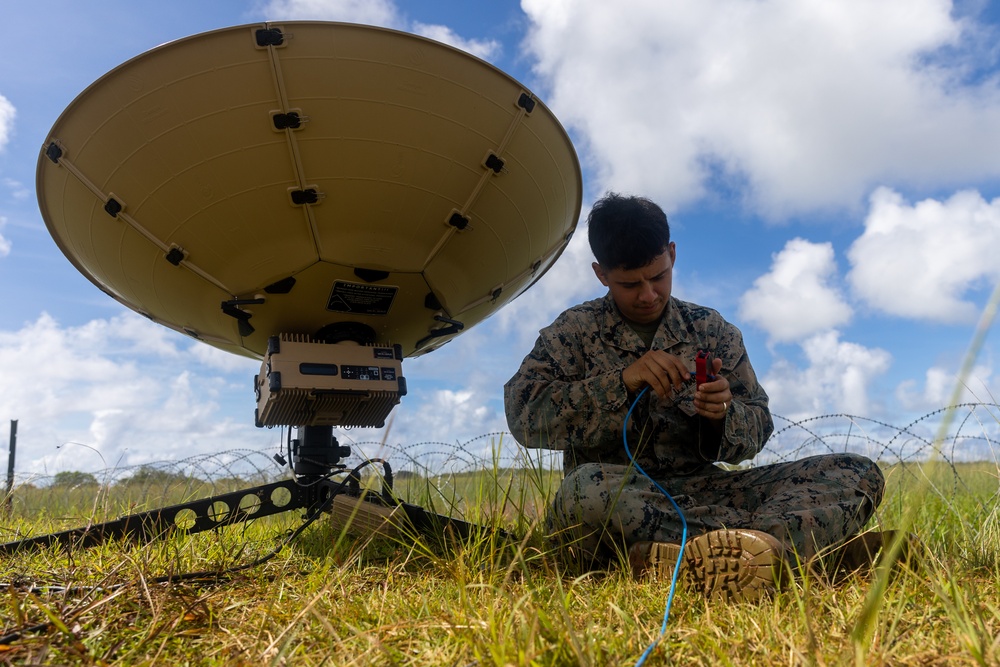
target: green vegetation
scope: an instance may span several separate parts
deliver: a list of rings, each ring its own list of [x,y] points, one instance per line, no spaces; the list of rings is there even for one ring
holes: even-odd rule
[[[76,471],[64,471],[56,474],[52,486],[57,487],[66,487],[93,486],[98,484],[98,481],[94,474]]]
[[[395,486],[411,502],[507,530],[519,538],[504,542],[489,530],[468,541],[438,544],[409,535],[372,540],[338,534],[322,519],[273,559],[219,583],[153,583],[156,576],[194,571],[218,571],[266,555],[300,519],[294,512],[247,525],[139,546],[112,544],[73,553],[53,550],[0,558],[0,635],[43,623],[47,626],[0,647],[0,664],[342,665],[632,665],[660,631],[667,591],[665,585],[632,580],[623,567],[579,576],[544,545],[539,517],[561,474],[543,469],[495,469],[444,477],[404,476]],[[885,469],[889,487],[878,521],[884,528],[896,527],[911,510],[921,543],[919,568],[895,570],[874,613],[866,601],[878,580],[873,574],[854,575],[835,586],[815,577],[797,579],[765,603],[738,605],[712,604],[684,589],[676,595],[665,635],[646,665],[1000,665],[1000,508],[997,465],[899,464]],[[46,508],[42,499],[15,503],[15,515],[0,519],[0,542],[82,524],[93,515],[108,519],[134,503],[134,483],[90,486],[48,495],[58,506]],[[220,492],[186,480],[173,485],[169,502]],[[44,493],[45,489],[20,489],[22,494]]]

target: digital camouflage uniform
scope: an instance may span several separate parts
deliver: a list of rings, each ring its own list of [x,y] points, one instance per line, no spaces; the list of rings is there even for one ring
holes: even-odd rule
[[[641,467],[673,496],[687,519],[689,537],[720,528],[749,528],[768,532],[784,542],[792,558],[806,559],[860,531],[880,501],[885,480],[874,462],[854,454],[834,454],[737,471],[725,471],[714,462],[738,463],[756,456],[774,429],[765,393],[756,379],[738,329],[711,309],[671,298],[651,345],[690,362],[693,380],[664,400],[647,390],[633,410],[627,430],[629,447]],[[607,558],[609,547],[646,540],[680,543],[682,524],[668,499],[630,464],[623,443],[623,424],[636,396],[628,392],[620,374],[647,350],[640,336],[623,320],[610,294],[564,311],[553,324],[541,331],[535,346],[505,387],[505,402],[509,428],[517,440],[527,447],[563,450],[566,475],[546,519],[552,534],[595,557]],[[721,375],[728,379],[733,397],[723,424],[698,416],[693,405],[695,356],[703,348],[722,360]]]

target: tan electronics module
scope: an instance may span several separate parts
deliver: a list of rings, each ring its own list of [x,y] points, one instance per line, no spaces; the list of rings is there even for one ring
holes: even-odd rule
[[[310,336],[283,334],[270,338],[260,373],[255,377],[255,390],[257,403],[256,422],[258,426],[290,425],[295,426],[335,425],[339,426],[382,427],[389,413],[406,393],[406,383],[401,371],[402,352],[399,345],[387,346],[316,342]]]

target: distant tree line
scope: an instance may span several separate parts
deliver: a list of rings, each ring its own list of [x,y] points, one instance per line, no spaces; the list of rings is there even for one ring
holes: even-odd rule
[[[203,480],[182,473],[169,471],[146,465],[140,467],[131,475],[115,481],[114,485],[167,485],[181,483],[201,482]],[[67,488],[97,485],[101,484],[94,474],[78,471],[65,471],[55,474],[51,486]]]
[[[227,486],[236,487],[260,481],[234,475],[208,480],[143,464],[134,473],[113,482],[114,486],[165,486],[198,483],[210,483],[216,486]],[[51,488],[74,488],[100,485],[100,481],[94,474],[80,471],[64,471],[56,474],[51,483]],[[395,471],[395,478],[400,481],[423,478],[420,473],[408,470]]]

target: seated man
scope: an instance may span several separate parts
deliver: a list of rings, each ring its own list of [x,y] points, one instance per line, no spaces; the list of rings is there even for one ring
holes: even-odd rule
[[[634,572],[669,576],[681,551],[682,519],[652,479],[671,495],[685,514],[689,539],[683,551],[682,575],[707,593],[735,599],[755,599],[773,586],[782,564],[806,563],[842,544],[861,530],[881,500],[885,480],[875,462],[855,454],[834,454],[736,471],[723,470],[715,462],[740,463],[758,454],[773,430],[767,395],[758,382],[738,330],[713,310],[671,297],[672,271],[677,255],[664,211],[647,199],[609,194],[594,205],[588,220],[589,242],[597,260],[592,269],[609,294],[567,310],[541,332],[533,349],[504,388],[509,429],[524,446],[563,450],[565,475],[546,520],[551,531],[585,565],[607,560],[619,549],[626,549]],[[715,355],[710,380],[696,388],[692,372],[699,349]],[[629,448],[647,478],[630,461],[622,438],[625,426]]]

